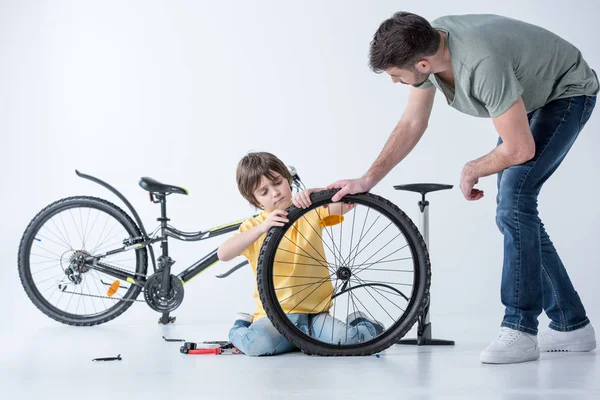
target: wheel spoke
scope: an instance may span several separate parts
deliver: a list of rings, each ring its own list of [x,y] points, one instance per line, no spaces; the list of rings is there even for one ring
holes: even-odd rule
[[[421,244],[412,241],[414,227],[404,214],[392,212],[389,203],[384,203],[375,196],[364,194],[352,195],[352,210],[339,212],[346,218],[342,221],[333,216],[332,206],[345,208],[345,201],[325,203],[318,196],[313,206],[295,212],[284,229],[270,231],[266,245],[262,274],[270,274],[260,281],[275,286],[268,290],[259,290],[263,304],[276,312],[269,314],[288,337],[295,337],[297,345],[303,350],[320,354],[365,354],[363,349],[381,349],[381,343],[389,346],[395,338],[387,330],[399,332],[403,324],[413,324],[418,315],[413,311],[420,310],[426,299],[422,287],[424,266],[418,264],[426,251]],[[295,313],[307,313],[313,322],[307,334],[299,324],[281,323],[279,319]],[[355,318],[365,318],[365,322],[348,323],[351,315]],[[308,214],[318,212],[322,228],[316,226],[316,216]],[[409,311],[412,319],[408,320],[406,316]]]
[[[84,260],[92,255],[89,250],[98,250],[108,246],[112,250],[123,247],[123,240],[138,234],[129,231],[131,224],[115,210],[106,210],[107,204],[99,204],[91,198],[76,198],[71,205],[65,205],[64,201],[57,204],[56,208],[48,207],[46,213],[42,212],[30,225],[31,232],[24,235],[31,240],[27,256],[22,258],[19,267],[21,271],[25,271],[24,278],[29,280],[30,285],[25,287],[35,304],[44,306],[52,317],[64,322],[89,321],[93,318],[102,317],[104,321],[112,320],[111,313],[131,304],[128,297],[132,290],[140,290],[133,285],[118,286],[116,294],[109,298],[107,294],[108,287],[101,283],[100,273],[86,264]],[[105,258],[117,268],[137,275],[141,251],[136,251],[134,255],[110,255]]]

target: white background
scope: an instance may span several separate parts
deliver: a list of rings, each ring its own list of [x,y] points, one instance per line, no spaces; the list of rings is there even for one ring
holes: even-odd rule
[[[29,303],[17,275],[17,249],[23,231],[35,214],[50,202],[72,195],[93,195],[119,201],[103,188],[75,176],[75,168],[110,182],[131,200],[149,229],[160,211],[137,184],[142,175],[188,188],[190,196],[169,196],[170,222],[181,230],[199,230],[246,217],[255,212],[236,191],[235,166],[247,151],[269,151],[296,167],[307,186],[324,186],[336,180],[361,176],[374,160],[406,106],[408,87],[393,84],[387,76],[372,73],[367,66],[369,41],[380,23],[397,10],[409,10],[430,19],[446,14],[498,13],[543,26],[575,44],[593,68],[600,70],[600,55],[597,50],[597,13],[593,0],[577,1],[577,7],[552,7],[545,1],[437,1],[425,2],[375,1],[335,1],[162,1],[0,1],[0,156],[2,217],[0,233],[0,328],[16,332],[54,323]],[[463,163],[489,152],[498,140],[490,120],[465,116],[448,107],[438,92],[429,129],[416,149],[372,191],[394,201],[417,222],[417,194],[393,191],[393,184],[427,182],[455,184],[455,189],[430,195],[433,314],[475,330],[478,319],[501,321],[503,309],[499,293],[502,259],[502,238],[495,225],[495,176],[482,179],[479,187],[486,191],[483,200],[467,203],[457,187]],[[598,187],[600,120],[594,115],[567,158],[542,191],[538,208],[593,322],[600,316],[597,286],[600,277]],[[184,304],[174,313],[182,324],[229,324],[237,311],[253,311],[253,278],[249,267],[222,281],[213,277],[240,260],[218,265],[188,284]],[[222,237],[201,244],[173,243],[171,248],[177,272],[219,245]],[[112,324],[154,323],[157,314],[139,303]]]

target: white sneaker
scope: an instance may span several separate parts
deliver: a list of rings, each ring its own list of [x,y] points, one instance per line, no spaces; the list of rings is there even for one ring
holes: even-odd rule
[[[243,313],[241,312],[236,314],[235,324],[236,323],[241,323],[241,325],[248,326],[252,324],[254,318],[254,314]]]
[[[583,327],[575,330],[566,332],[558,331],[548,328],[539,335],[539,343],[540,351],[547,352],[582,352],[594,350],[596,347],[595,333],[591,323],[589,323]]]
[[[489,345],[486,348],[480,355],[480,360],[482,363],[495,364],[500,364],[517,363],[536,360],[540,358],[540,353],[537,342],[537,337],[534,335],[515,330],[510,328],[502,327],[501,332],[497,339]]]

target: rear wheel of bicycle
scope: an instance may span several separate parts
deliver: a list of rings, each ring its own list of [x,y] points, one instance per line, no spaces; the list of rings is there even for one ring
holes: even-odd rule
[[[289,222],[285,227],[270,229],[264,241],[259,258],[257,276],[260,299],[269,318],[282,335],[306,353],[327,356],[367,355],[382,351],[395,343],[408,332],[423,312],[428,300],[431,273],[429,257],[424,241],[412,221],[394,204],[381,197],[367,193],[346,196],[336,204],[330,200],[337,190],[326,190],[311,195],[312,205],[304,210],[292,206],[287,210]]]
[[[92,268],[83,261],[86,257],[98,255],[123,247],[123,240],[141,236],[139,228],[125,212],[114,204],[99,198],[81,196],[62,199],[51,204],[37,214],[24,232],[19,248],[18,263],[20,279],[27,294],[36,307],[48,316],[64,324],[88,326],[100,324],[114,319],[130,307],[141,291],[141,287],[123,281],[117,282],[115,278]],[[146,276],[147,266],[147,253],[145,248],[102,257],[102,262],[125,271],[132,276]]]

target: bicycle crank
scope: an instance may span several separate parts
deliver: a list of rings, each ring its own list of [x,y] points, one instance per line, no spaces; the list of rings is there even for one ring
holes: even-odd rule
[[[171,274],[170,278],[170,288],[165,296],[161,296],[162,278],[162,272],[158,270],[158,272],[150,276],[146,282],[144,288],[144,296],[149,307],[158,312],[165,313],[175,310],[182,303],[184,296],[184,288],[182,282],[175,275]]]

